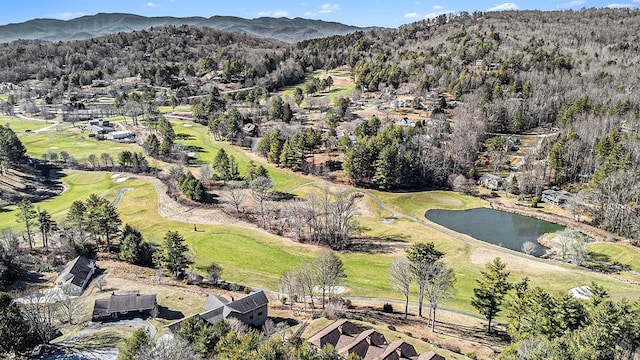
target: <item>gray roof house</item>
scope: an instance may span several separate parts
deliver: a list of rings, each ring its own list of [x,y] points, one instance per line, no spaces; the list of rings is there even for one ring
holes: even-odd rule
[[[327,345],[333,346],[341,356],[347,357],[351,354],[356,355],[364,360],[445,360],[445,358],[433,352],[429,352],[419,355],[415,349],[414,346],[402,340],[398,340],[388,343],[384,335],[372,329],[362,331],[348,320],[340,320],[333,323],[312,336],[307,340],[310,344],[319,349]]]
[[[106,134],[110,133],[115,131],[114,127],[111,125],[109,121],[101,120],[89,120],[88,124],[88,128],[89,130],[97,135]]]
[[[546,203],[550,203],[558,206],[563,205],[572,199],[573,196],[574,195],[566,191],[562,190],[547,189],[542,192],[541,200]]]
[[[503,189],[506,185],[507,181],[503,178],[492,174],[485,174],[480,177],[479,182],[481,185],[488,189],[494,190],[498,190]]]
[[[111,297],[104,299],[96,299],[94,305],[92,316],[92,320],[97,320],[113,318],[117,318],[121,315],[139,314],[141,315],[148,314],[154,317],[158,316],[158,309],[156,295],[140,295],[138,291],[132,291],[134,292],[112,293]]]
[[[201,313],[186,317],[168,325],[170,331],[177,331],[180,327],[182,322],[193,317],[197,317],[212,324],[224,319],[235,318],[250,326],[256,327],[260,327],[266,322],[268,314],[267,310],[268,300],[263,290],[252,293],[237,300],[229,301],[223,297],[216,295],[209,295],[204,304],[205,311]]]
[[[56,279],[55,283],[57,287],[61,288],[65,294],[72,296],[80,296],[89,282],[95,271],[95,261],[82,256],[79,256],[70,261],[60,273]]]

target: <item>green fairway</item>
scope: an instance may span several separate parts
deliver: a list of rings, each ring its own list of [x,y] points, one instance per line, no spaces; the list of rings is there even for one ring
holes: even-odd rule
[[[288,170],[282,169],[267,163],[265,159],[256,157],[251,157],[242,149],[225,142],[216,141],[208,132],[208,128],[200,124],[189,121],[171,121],[177,138],[176,142],[192,147],[198,162],[202,164],[207,163],[211,164],[215,156],[220,149],[224,148],[227,153],[234,156],[239,168],[240,174],[243,175],[247,165],[251,159],[266,167],[274,183],[276,189],[280,191],[285,191],[294,187],[310,181],[311,179]]]
[[[110,173],[102,172],[72,172],[62,179],[66,186],[66,190],[59,196],[37,203],[37,206],[50,212],[55,220],[59,222],[63,220],[67,210],[71,203],[76,200],[85,200],[91,193],[95,193],[111,201],[115,199],[120,189],[126,186],[125,183],[117,183],[111,179]],[[16,223],[15,206],[12,206],[5,209],[13,211],[6,211],[0,212],[0,229],[11,228],[22,229],[24,225]]]
[[[117,207],[124,223],[129,223],[141,230],[146,240],[158,245],[168,230],[181,232],[190,248],[195,270],[202,271],[214,261],[223,267],[223,279],[252,286],[276,290],[279,278],[284,271],[296,268],[305,262],[311,261],[320,248],[296,243],[256,229],[229,225],[198,225],[198,232],[194,231],[193,224],[163,219],[157,212],[158,201],[155,187],[146,180],[132,178],[120,183],[107,172],[77,172],[71,173],[62,179],[68,189],[58,197],[36,204],[52,213],[57,221],[62,221],[66,211],[73,200],[85,200],[90,193],[96,193],[110,200],[114,200],[120,190],[125,187],[134,189],[125,193]],[[637,299],[640,295],[640,288],[613,276],[592,272],[561,263],[548,264],[535,262],[515,255],[506,255],[479,248],[407,220],[396,220],[390,223],[382,223],[377,216],[360,216],[359,220],[363,236],[376,240],[380,245],[368,251],[346,252],[339,255],[343,261],[347,275],[345,296],[363,296],[402,299],[401,294],[392,291],[387,275],[390,264],[407,247],[416,242],[434,242],[438,249],[446,253],[444,260],[457,274],[456,297],[446,302],[445,306],[473,312],[470,302],[476,282],[485,263],[495,256],[503,256],[511,273],[511,280],[515,282],[527,276],[533,286],[541,286],[552,292],[565,292],[572,287],[586,285],[595,281],[607,288],[614,298]],[[6,211],[0,213],[0,228],[12,227],[19,229],[13,208],[9,207]],[[433,196],[450,196],[457,199],[456,194],[445,192],[435,192]],[[424,193],[420,198],[429,199],[428,193]],[[480,255],[488,251],[485,259]],[[415,205],[413,211],[418,211],[419,206]],[[438,206],[436,202],[428,206]]]
[[[392,193],[377,191],[371,191],[376,195],[389,207],[401,213],[412,216],[419,219],[423,219],[426,210],[433,209],[461,210],[486,206],[486,202],[478,198],[464,195],[451,191],[428,191],[400,193]]]
[[[616,262],[630,266],[632,270],[640,272],[640,249],[629,245],[614,243],[594,243],[589,246],[589,251],[596,256],[603,257],[605,261],[613,263]]]
[[[8,125],[18,136],[27,131],[31,131],[43,128],[51,125],[55,122],[51,121],[47,122],[43,121],[37,121],[5,116],[0,116],[0,124],[6,126]]]

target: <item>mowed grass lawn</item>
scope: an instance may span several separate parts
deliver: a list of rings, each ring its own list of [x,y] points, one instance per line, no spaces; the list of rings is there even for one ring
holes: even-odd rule
[[[640,272],[640,249],[637,248],[630,245],[615,243],[594,243],[589,246],[589,251],[594,255],[603,257],[605,261],[612,262],[618,262],[622,264],[629,265],[631,269],[637,272]]]
[[[103,153],[109,153],[117,162],[117,155],[122,151],[127,150],[135,152],[144,151],[137,145],[98,140],[89,136],[89,131],[82,132],[81,129],[74,127],[67,123],[61,123],[54,129],[38,133],[26,132],[26,130],[34,130],[50,126],[53,122],[34,121],[11,117],[0,117],[0,124],[8,124],[16,133],[27,150],[27,154],[35,158],[42,158],[42,155],[50,151],[57,153],[64,151],[75,157],[76,161],[84,161],[91,153],[99,157]]]
[[[278,290],[278,280],[284,271],[292,269],[312,260],[321,249],[317,247],[298,243],[256,229],[229,225],[198,225],[198,232],[194,231],[193,224],[168,220],[160,217],[157,211],[157,195],[154,185],[143,179],[131,179],[119,183],[106,172],[73,172],[62,179],[69,189],[58,197],[36,204],[50,211],[58,222],[62,220],[71,201],[86,199],[90,193],[96,193],[110,200],[114,199],[121,188],[129,187],[134,189],[125,193],[117,207],[124,223],[129,223],[141,230],[147,241],[159,245],[167,231],[177,231],[183,235],[190,249],[189,255],[194,262],[194,269],[203,272],[213,261],[223,266],[223,279],[272,290]],[[345,282],[347,289],[345,296],[358,296],[402,299],[401,295],[393,291],[388,280],[388,270],[392,261],[403,253],[403,249],[416,242],[434,241],[437,248],[446,253],[444,260],[457,274],[457,295],[443,305],[475,313],[469,303],[484,264],[472,262],[472,257],[476,247],[406,220],[397,220],[390,224],[382,223],[376,216],[364,216],[359,218],[363,234],[390,246],[366,252],[346,252],[339,254],[344,263],[347,278]],[[615,298],[637,299],[640,294],[640,288],[612,277],[560,264],[555,265],[559,271],[554,273],[544,262],[532,267],[512,270],[511,281],[518,281],[525,277],[531,278],[531,286],[540,286],[553,292],[565,292],[572,287],[589,284],[596,281],[606,287]],[[13,208],[0,214],[0,227],[21,227],[16,223]],[[511,261],[518,262],[520,258],[512,256]]]
[[[176,142],[192,147],[197,150],[195,153],[198,163],[205,164],[205,163],[212,164],[213,160],[220,149],[224,149],[228,154],[234,156],[239,168],[240,174],[244,175],[247,166],[250,160],[253,159],[257,164],[261,164],[266,167],[272,180],[273,180],[276,190],[285,191],[307,182],[313,181],[313,179],[291,171],[269,164],[262,158],[251,158],[246,151],[238,147],[225,142],[217,141],[208,133],[208,128],[200,124],[189,121],[172,121],[171,122],[174,128],[177,138]]]
[[[376,191],[370,191],[377,196],[388,206],[398,212],[423,220],[426,209],[436,209],[461,210],[482,207],[486,206],[487,203],[480,199],[450,191],[428,191],[399,193],[395,193]]]

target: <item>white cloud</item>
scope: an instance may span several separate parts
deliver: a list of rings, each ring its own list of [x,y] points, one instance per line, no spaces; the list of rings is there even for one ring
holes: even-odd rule
[[[322,14],[326,14],[331,13],[336,10],[340,10],[340,6],[338,4],[326,3],[322,5],[321,4],[319,12],[318,13]]]
[[[68,20],[76,18],[87,15],[86,13],[80,12],[60,12],[62,13],[55,14],[54,17],[55,18],[63,20]]]
[[[575,7],[578,7],[586,3],[586,0],[573,0],[557,5],[556,8],[563,9],[567,9]]]
[[[610,4],[603,7],[608,8],[615,9],[622,8],[637,8],[638,6],[634,4],[619,4],[613,3],[615,4]],[[640,2],[640,1],[636,1],[639,2]],[[635,1],[637,0],[633,0]]]
[[[443,6],[439,5],[435,5],[431,8],[433,8],[433,10],[443,10],[444,8]]]
[[[150,8],[154,8],[158,6],[156,3],[152,2],[147,2],[146,5],[146,7]]]
[[[258,14],[258,16],[265,17],[286,17],[288,16],[288,12],[284,10],[276,10],[274,11],[260,11]]]
[[[420,16],[421,15],[415,12],[409,12],[411,13],[406,13],[404,16],[404,18],[409,18],[407,19],[415,18],[419,18]]]
[[[491,12],[492,11],[501,11],[518,10],[519,8],[517,4],[513,3],[503,3],[487,9],[487,11]]]

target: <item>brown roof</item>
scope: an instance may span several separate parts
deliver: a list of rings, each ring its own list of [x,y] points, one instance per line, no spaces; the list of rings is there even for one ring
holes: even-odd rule
[[[327,344],[334,346],[337,349],[341,348],[353,341],[360,332],[360,330],[352,323],[347,320],[341,320],[333,323],[314,335],[308,339],[308,342],[320,349]]]
[[[383,353],[388,344],[384,335],[378,332],[373,329],[369,329],[359,334],[355,340],[343,347],[338,349],[338,353],[345,356],[352,353],[357,355],[364,360],[370,360],[375,359]]]
[[[418,355],[415,349],[411,344],[407,343],[400,339],[391,343],[387,346],[385,350],[380,356],[380,360],[396,360],[413,359],[418,356]]]
[[[446,359],[442,356],[432,351],[426,353],[422,353],[417,359],[418,360],[444,360]]]

